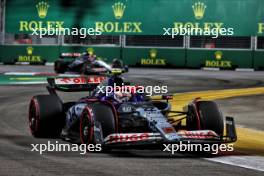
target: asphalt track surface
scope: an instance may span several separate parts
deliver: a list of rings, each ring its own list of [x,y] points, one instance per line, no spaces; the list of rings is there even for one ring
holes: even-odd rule
[[[164,152],[147,150],[139,151],[134,150],[118,151],[114,151],[110,154],[98,153],[88,153],[82,156],[77,152],[49,152],[41,155],[37,152],[32,152],[31,144],[43,143],[47,145],[47,139],[36,139],[31,136],[28,128],[27,115],[29,100],[34,95],[48,93],[43,85],[25,85],[15,86],[9,85],[0,87],[0,175],[92,175],[96,176],[109,175],[117,176],[130,175],[154,176],[159,175],[213,175],[218,176],[233,175],[263,175],[263,172],[245,168],[223,164],[206,160],[200,155],[178,153],[173,155]],[[152,69],[136,69],[130,69],[130,73],[123,75],[129,79],[143,85],[168,85],[170,93],[183,92],[237,88],[260,87],[264,87],[264,72],[241,72],[225,71],[217,72],[194,70]],[[228,113],[235,116],[238,125],[245,126],[253,129],[264,130],[263,124],[264,95],[241,97],[218,101],[224,113]],[[13,71],[52,71],[52,67],[8,66],[0,66],[0,72]],[[76,99],[83,94],[69,94],[61,93],[64,100]],[[55,143],[56,139],[52,139],[51,142]],[[58,139],[60,143],[64,142]]]

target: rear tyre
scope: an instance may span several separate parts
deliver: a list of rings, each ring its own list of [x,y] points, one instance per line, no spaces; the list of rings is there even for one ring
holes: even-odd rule
[[[49,138],[53,138],[58,137],[61,133],[62,128],[64,124],[64,120],[65,120],[63,112],[63,107],[62,103],[59,98],[55,95],[39,95],[33,97],[30,102],[29,109],[29,125],[31,133],[34,137],[42,138],[46,137]]]
[[[96,144],[98,140],[98,134],[94,134],[94,128],[98,128],[98,124],[101,129],[101,135],[103,139],[109,135],[110,134],[115,133],[116,126],[115,117],[113,112],[111,108],[107,105],[100,103],[96,103],[92,104],[89,104],[83,111],[80,121],[80,138],[82,143],[87,144]]]
[[[215,102],[211,101],[198,101],[197,103],[197,107],[200,118],[200,124],[201,130],[211,130],[215,132],[222,137],[224,129],[223,117],[221,112],[219,108]],[[198,130],[198,126],[197,123],[198,123],[197,119],[197,115],[195,109],[196,109],[193,105],[189,105],[188,109],[187,124],[187,129],[190,130]]]

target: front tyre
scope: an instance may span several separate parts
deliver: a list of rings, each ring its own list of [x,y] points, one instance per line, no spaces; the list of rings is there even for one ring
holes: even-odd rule
[[[190,130],[198,130],[199,125],[201,130],[211,130],[215,132],[219,135],[221,136],[223,135],[224,127],[224,123],[222,114],[219,108],[215,102],[211,101],[199,101],[197,102],[197,106],[196,108],[193,104],[189,105],[188,110],[187,123],[187,129]]]
[[[95,103],[87,105],[83,111],[81,116],[80,123],[80,135],[81,143],[86,144],[92,144],[103,143],[103,139],[109,135],[110,134],[112,134],[116,132],[116,123],[114,114],[111,107],[105,104],[101,103],[97,102],[99,103]]]
[[[201,124],[201,128],[205,130],[211,130],[215,132],[219,135],[221,136],[223,135],[224,127],[224,122],[222,113],[216,103],[212,101],[199,101],[197,105],[200,116]]]

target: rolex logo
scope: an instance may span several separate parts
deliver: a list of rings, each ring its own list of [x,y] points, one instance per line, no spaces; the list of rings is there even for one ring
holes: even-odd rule
[[[203,18],[205,12],[206,6],[204,3],[200,2],[196,2],[192,7],[194,14],[196,19],[199,20]]]
[[[152,59],[156,58],[157,54],[157,50],[155,49],[151,49],[149,52],[150,56]]]
[[[27,53],[28,55],[32,55],[33,51],[33,47],[27,47]]]
[[[45,18],[47,14],[49,6],[47,2],[42,1],[40,2],[36,5],[36,6],[38,13],[39,17],[41,18]]]
[[[115,18],[117,19],[121,19],[122,18],[126,7],[123,3],[119,2],[116,3],[112,6]]]
[[[221,60],[222,58],[223,53],[221,51],[217,51],[216,50],[215,55],[216,60]]]

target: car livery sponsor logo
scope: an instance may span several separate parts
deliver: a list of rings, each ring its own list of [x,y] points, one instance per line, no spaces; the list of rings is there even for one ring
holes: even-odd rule
[[[125,133],[123,134],[114,134],[110,135],[106,138],[106,142],[111,143],[132,142],[148,140],[150,137],[151,136],[147,133]]]
[[[102,81],[106,79],[105,77],[101,76],[97,76],[95,77],[85,77],[69,78],[56,78],[55,80],[55,84],[59,85],[63,85],[80,84],[98,84],[102,82]]]
[[[206,130],[200,130],[198,131],[182,131],[178,132],[178,135],[185,138],[201,139],[215,138],[218,138],[219,137],[214,131]]]
[[[163,127],[162,129],[164,133],[168,134],[171,133],[175,133],[175,131],[173,127]]]

